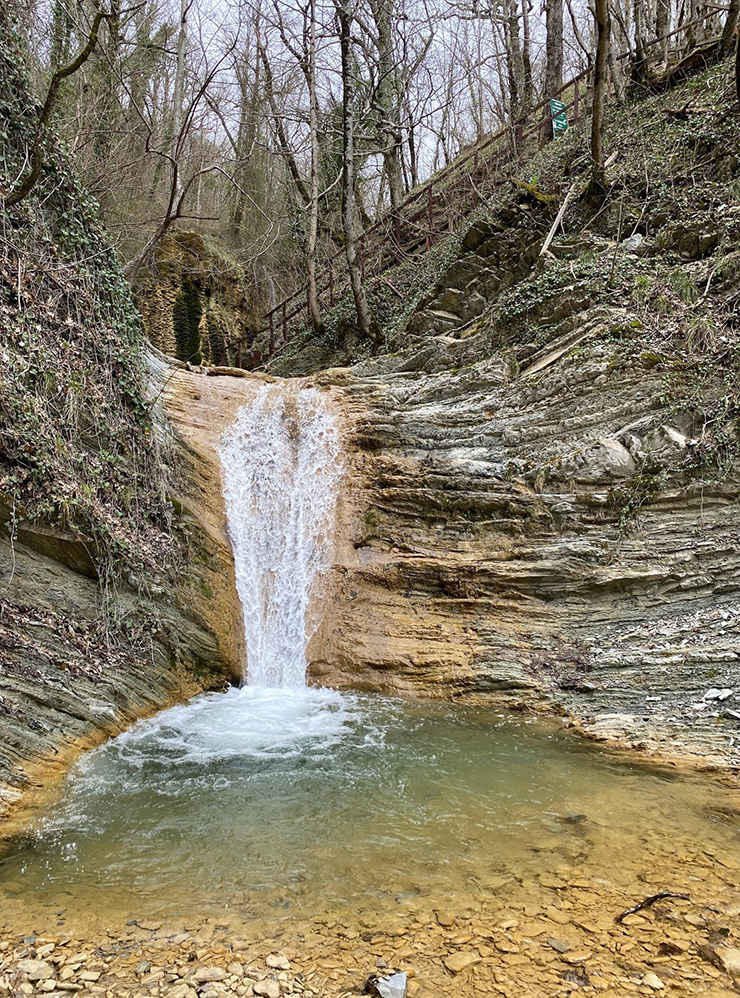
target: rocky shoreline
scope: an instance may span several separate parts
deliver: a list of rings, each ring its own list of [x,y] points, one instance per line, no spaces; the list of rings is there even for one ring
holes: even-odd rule
[[[227,915],[222,920],[179,926],[141,920],[82,934],[49,927],[37,930],[38,920],[18,906],[11,925],[5,905],[0,927],[0,995],[27,998],[38,995],[157,996],[164,998],[297,998],[310,995],[344,998],[362,993],[369,978],[402,973],[409,998],[436,998],[443,995],[501,995],[507,998],[545,998],[576,993],[610,998],[658,994],[730,998],[740,985],[740,958],[738,861],[733,857],[706,854],[699,844],[689,853],[679,836],[675,856],[667,864],[661,853],[637,858],[629,875],[615,870],[595,878],[551,862],[535,879],[505,879],[483,891],[462,893],[442,906],[431,899],[401,900],[394,908],[322,914],[307,922],[282,922],[261,929]],[[688,897],[667,897],[618,920],[626,910],[665,890]]]

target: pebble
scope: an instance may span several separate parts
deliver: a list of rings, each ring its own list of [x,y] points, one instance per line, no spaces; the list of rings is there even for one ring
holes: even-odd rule
[[[406,973],[400,972],[391,976],[375,981],[375,990],[380,998],[405,998],[407,991],[407,977]]]
[[[592,952],[585,950],[581,950],[563,954],[561,959],[569,965],[576,965],[583,964],[592,957]]]
[[[542,874],[538,877],[540,885],[549,889],[560,890],[565,888],[569,885],[563,881],[549,874]]]
[[[253,988],[254,994],[266,998],[279,998],[281,991],[279,983],[270,979],[266,979],[254,983]]]
[[[290,969],[290,961],[282,954],[269,954],[266,959],[266,964],[268,968],[286,971]]]
[[[16,965],[16,969],[21,973],[27,976],[29,981],[38,981],[45,980],[54,976],[54,968],[48,963],[40,960],[30,959],[22,959]]]
[[[655,973],[649,972],[643,976],[642,983],[653,990],[663,990],[664,985],[660,978]]]
[[[727,973],[734,977],[740,977],[740,949],[729,947],[716,947],[713,952],[717,962]]]
[[[203,983],[217,982],[221,981],[227,977],[226,971],[221,968],[213,967],[201,967],[196,970],[193,975],[194,982]]]
[[[460,973],[464,970],[480,962],[481,958],[479,954],[468,951],[458,951],[447,956],[444,960],[445,967],[454,974]]]
[[[188,998],[193,993],[191,988],[187,983],[183,982],[178,984],[166,992],[168,998]]]

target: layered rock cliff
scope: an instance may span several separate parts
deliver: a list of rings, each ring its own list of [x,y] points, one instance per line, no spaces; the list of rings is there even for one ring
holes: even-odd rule
[[[443,696],[493,696],[512,706],[569,712],[591,734],[740,762],[740,349],[738,342],[737,240],[740,230],[736,121],[722,105],[722,70],[715,70],[671,95],[644,101],[626,112],[636,133],[652,135],[640,165],[626,133],[612,138],[617,161],[607,202],[594,205],[585,195],[583,136],[542,155],[540,180],[524,179],[467,230],[456,258],[388,344],[394,353],[317,375],[319,382],[341,386],[350,423],[356,488],[344,530],[347,540],[337,568],[339,597],[331,609],[328,639],[312,673],[324,683]],[[548,251],[541,250],[555,212],[545,191],[567,172],[576,198]],[[673,112],[689,95],[702,110],[690,118]],[[665,171],[653,188],[645,189],[644,175],[658,176]]]

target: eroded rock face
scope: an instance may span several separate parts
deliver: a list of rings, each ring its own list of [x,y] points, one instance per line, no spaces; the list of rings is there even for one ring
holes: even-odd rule
[[[501,353],[459,371],[442,367],[444,344],[432,339],[438,370],[428,371],[429,344],[393,358],[394,371],[385,357],[351,370],[326,371],[318,380],[341,386],[350,425],[352,467],[340,534],[347,538],[336,565],[336,597],[311,674],[328,684],[438,696],[494,695],[511,705],[565,707],[586,720],[594,736],[633,741],[671,739],[671,748],[735,757],[731,741],[738,724],[727,711],[701,697],[717,684],[740,692],[738,490],[736,473],[712,484],[691,477],[691,451],[700,430],[672,425],[660,401],[660,375],[648,369],[614,366],[609,346],[596,331],[579,350],[560,349],[557,337],[512,370],[510,354]],[[661,479],[661,469],[681,467],[686,462],[686,476]],[[644,495],[646,468],[654,474]],[[593,315],[583,325],[594,333]]]

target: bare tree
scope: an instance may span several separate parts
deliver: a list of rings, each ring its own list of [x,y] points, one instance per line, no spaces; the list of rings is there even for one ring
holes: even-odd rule
[[[31,146],[31,166],[19,179],[4,199],[5,206],[10,207],[23,201],[33,190],[40,178],[44,167],[44,150],[47,131],[59,101],[61,88],[64,81],[75,74],[87,61],[97,45],[100,28],[102,23],[115,15],[110,12],[98,11],[95,15],[85,44],[74,60],[65,66],[56,69],[52,76],[42,108],[37,121]]]
[[[610,17],[608,0],[595,0],[595,9],[594,13],[597,30],[597,47],[594,74],[593,105],[592,112],[591,144],[592,166],[591,187],[592,193],[603,194],[606,189],[606,180],[603,150],[603,120],[607,72],[608,52],[610,44]]]
[[[545,80],[545,99],[552,98],[560,92],[563,84],[563,0],[546,0],[545,10],[546,18],[546,57]],[[547,112],[546,117],[548,124],[545,133],[546,141],[552,139],[553,133],[551,115]]]
[[[346,259],[354,301],[358,326],[362,334],[369,338],[376,350],[381,343],[380,331],[371,315],[362,279],[362,265],[358,253],[358,229],[355,166],[355,120],[356,76],[355,57],[352,44],[353,13],[350,0],[335,0],[341,55],[342,107],[342,215]]]
[[[736,37],[738,26],[740,19],[740,0],[730,0],[720,46],[720,53],[722,57],[728,57],[732,52],[733,47],[736,43]]]

